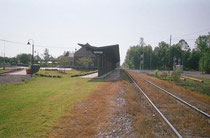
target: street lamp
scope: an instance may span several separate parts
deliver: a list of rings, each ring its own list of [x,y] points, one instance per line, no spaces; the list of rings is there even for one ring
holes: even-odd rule
[[[33,39],[29,39],[27,45],[32,45],[32,51],[31,64],[31,78],[32,76],[32,71],[33,65],[34,51],[34,40]],[[32,44],[30,42],[31,40]]]

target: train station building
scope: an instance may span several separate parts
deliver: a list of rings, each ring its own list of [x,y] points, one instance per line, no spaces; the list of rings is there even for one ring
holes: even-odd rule
[[[103,46],[101,47],[91,46],[91,45],[87,43],[85,44],[77,44],[82,47],[81,48],[86,50],[86,52],[90,54],[89,52],[95,56],[96,63],[94,64],[97,66],[98,70],[98,76],[101,76],[113,70],[120,65],[120,61],[119,46],[118,44],[116,45]]]

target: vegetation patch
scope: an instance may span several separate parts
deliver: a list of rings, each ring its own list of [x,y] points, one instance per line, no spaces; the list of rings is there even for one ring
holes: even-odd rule
[[[69,76],[72,72],[69,71],[68,74],[61,74],[62,78],[56,79],[45,77],[36,77],[32,80],[25,83],[17,84],[1,85],[0,88],[0,137],[39,137],[54,125],[57,120],[63,115],[64,115],[66,110],[70,110],[75,104],[85,99],[103,82],[99,82],[95,81],[90,83],[90,79],[73,78],[69,78]],[[61,75],[57,72],[51,71],[49,75]],[[48,72],[41,70],[39,73],[47,74]]]
[[[10,70],[8,69],[2,70],[4,69],[0,69],[0,74],[7,73],[5,72],[10,72]]]
[[[203,80],[203,83],[194,81],[192,80],[187,79],[184,81],[185,80],[181,80],[178,82],[174,82],[178,85],[192,90],[205,94],[208,94],[206,95],[210,96],[210,79],[208,78],[200,78],[198,79]]]
[[[63,78],[61,76],[57,75],[58,76],[52,75],[48,75],[36,73],[35,76],[45,77],[56,78]]]
[[[210,96],[210,79],[208,78],[198,78],[196,79],[202,80],[203,83],[195,81],[188,79],[180,79],[181,75],[181,72],[177,70],[178,71],[174,71],[170,74],[172,75],[167,75],[166,71],[165,73],[164,71],[160,76],[156,75],[155,76],[156,72],[155,70],[154,75],[149,75],[152,76],[153,76],[159,79],[169,81],[179,86],[181,86],[185,88],[187,88],[194,91],[204,94],[208,94],[206,95]]]

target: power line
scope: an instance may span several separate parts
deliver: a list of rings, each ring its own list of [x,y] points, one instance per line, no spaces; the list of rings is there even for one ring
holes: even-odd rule
[[[42,45],[38,44],[34,46],[38,47],[49,48],[63,49],[68,49],[71,47],[56,47],[52,45]],[[22,45],[26,45],[24,46],[28,45],[25,43],[14,41],[2,39],[0,39],[0,41],[12,43]],[[71,45],[69,44],[60,44],[61,45]],[[58,45],[59,45],[59,44],[58,44]]]
[[[205,28],[207,29],[203,29],[195,32],[184,34],[183,34],[177,37],[179,37],[186,36],[198,33],[203,32],[209,30],[210,30],[210,28]],[[177,38],[176,36],[175,38]]]

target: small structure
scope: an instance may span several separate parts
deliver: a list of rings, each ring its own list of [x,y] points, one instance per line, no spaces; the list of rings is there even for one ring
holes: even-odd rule
[[[77,44],[80,45],[82,47],[83,51],[84,54],[93,55],[91,56],[96,57],[94,61],[94,62],[96,61],[98,68],[98,76],[100,76],[109,72],[113,70],[117,67],[119,66],[120,61],[119,46],[118,44],[116,45],[103,46],[101,47],[92,46],[87,43],[88,44]],[[95,63],[94,65],[96,65]]]

